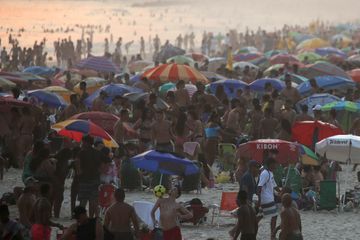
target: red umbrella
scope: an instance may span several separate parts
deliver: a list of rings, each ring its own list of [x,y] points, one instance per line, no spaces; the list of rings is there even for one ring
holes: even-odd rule
[[[270,63],[273,64],[283,64],[287,63],[291,64],[299,62],[299,60],[296,56],[289,54],[279,54],[270,58]]]
[[[253,159],[262,164],[265,157],[264,154],[268,151],[274,150],[278,151],[276,159],[278,163],[283,164],[296,163],[298,159],[299,153],[299,148],[296,143],[275,139],[261,139],[252,141],[239,145],[237,152],[237,157],[245,157]]]
[[[89,120],[102,128],[108,133],[112,136],[113,136],[114,132],[113,133],[114,126],[119,119],[118,117],[110,113],[93,111],[91,112],[86,112],[74,115],[69,119],[76,119]]]
[[[360,69],[358,68],[359,69],[354,69],[347,73],[351,76],[351,77],[353,81],[358,82],[360,82]]]
[[[297,122],[293,125],[292,130],[292,136],[293,140],[298,142],[312,149],[314,149],[314,147],[317,142],[329,137],[336,135],[344,134],[342,130],[339,128],[331,124],[322,122],[320,121],[303,121],[301,122]]]

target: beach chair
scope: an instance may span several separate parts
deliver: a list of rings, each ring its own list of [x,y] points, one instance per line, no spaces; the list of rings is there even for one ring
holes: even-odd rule
[[[331,210],[336,208],[337,207],[336,190],[336,181],[330,180],[325,180],[320,182],[320,196],[319,207],[320,209]]]
[[[218,144],[218,157],[221,168],[221,170],[226,171],[232,171],[235,169],[236,163],[236,147],[234,144],[228,143],[222,143]]]
[[[103,184],[99,186],[99,196],[98,203],[100,211],[100,216],[102,216],[104,215],[107,208],[110,207],[113,202],[113,196],[116,189],[116,188],[114,185],[110,184]]]
[[[154,228],[154,224],[151,218],[151,212],[155,204],[147,201],[134,201],[132,205],[133,205],[134,208],[137,215],[143,223],[147,225],[150,230],[153,230]],[[159,208],[155,213],[155,219],[159,222],[160,217],[160,213]]]
[[[219,227],[219,221],[218,221],[220,217],[233,217],[235,216],[231,213],[238,208],[236,198],[237,200],[237,192],[222,192],[220,206],[216,204],[209,205],[209,209],[212,209],[212,217],[211,224],[215,223],[214,222],[214,221],[216,215],[218,225]]]

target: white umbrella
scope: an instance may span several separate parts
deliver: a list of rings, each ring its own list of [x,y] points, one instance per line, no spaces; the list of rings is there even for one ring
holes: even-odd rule
[[[331,137],[324,139],[316,144],[315,149],[317,153],[324,156],[325,154],[327,159],[343,163],[354,164],[360,164],[360,137],[352,135],[336,135]]]

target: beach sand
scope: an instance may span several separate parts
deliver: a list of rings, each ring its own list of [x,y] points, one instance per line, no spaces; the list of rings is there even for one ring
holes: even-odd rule
[[[360,229],[358,225],[360,221],[360,214],[355,211],[349,212],[338,212],[337,210],[327,211],[300,211],[302,220],[304,239],[335,240],[354,240],[359,239],[360,233]],[[182,229],[184,239],[201,240],[213,237],[216,239],[229,239],[228,232],[237,220],[228,217],[219,219],[219,227],[217,224],[211,225],[211,214],[209,214],[207,222],[199,226],[194,226],[191,224],[183,224]],[[183,194],[178,201],[186,201],[196,197],[201,199],[207,205],[215,203],[220,205],[221,192],[226,191],[238,191],[238,184],[223,184],[214,189],[204,189],[201,194]],[[16,186],[22,186],[21,177],[21,170],[10,169],[5,175],[4,181],[0,181],[0,194],[10,191]],[[53,220],[60,222],[66,226],[72,223],[70,219],[70,194],[69,189],[71,181],[67,181],[66,185],[65,198],[61,213],[61,218]],[[126,192],[126,201],[131,204],[133,201],[144,200],[152,202],[156,201],[155,195],[149,192]],[[263,219],[260,224],[258,239],[269,239],[270,231],[269,219]],[[351,187],[355,184],[356,174],[352,173],[349,183]],[[11,211],[12,217],[15,217],[17,211],[15,206],[11,206]],[[345,173],[340,173],[341,185],[344,186]]]

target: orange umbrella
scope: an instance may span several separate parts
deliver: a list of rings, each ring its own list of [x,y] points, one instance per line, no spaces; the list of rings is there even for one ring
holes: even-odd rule
[[[163,64],[151,69],[150,69],[143,73],[142,77],[151,80],[163,82],[176,82],[180,80],[187,82],[197,83],[196,82],[208,83],[208,81],[206,77],[201,73],[195,69],[191,67],[186,65],[172,64]]]
[[[353,81],[358,82],[360,83],[360,68],[356,69],[354,69],[347,73],[349,74]]]

